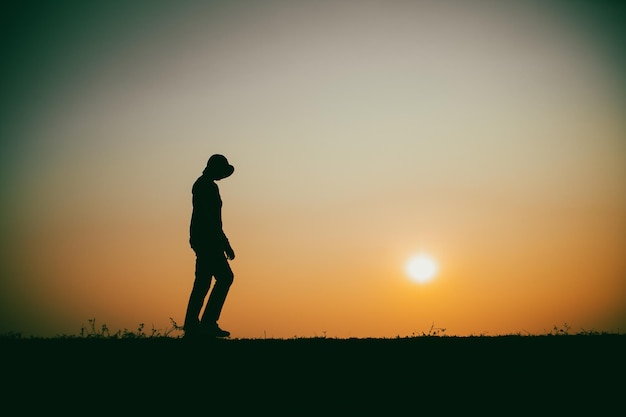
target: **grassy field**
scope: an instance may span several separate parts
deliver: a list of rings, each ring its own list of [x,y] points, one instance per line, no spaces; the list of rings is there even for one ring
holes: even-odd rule
[[[16,401],[22,410],[99,411],[125,415],[138,411],[182,415],[197,409],[218,409],[229,413],[270,412],[274,415],[299,415],[323,412],[332,415],[392,415],[419,414],[428,410],[441,410],[446,415],[456,409],[466,412],[475,411],[482,414],[515,415],[525,410],[542,416],[551,410],[559,413],[588,411],[594,415],[611,415],[610,410],[623,407],[626,396],[626,334],[573,333],[558,331],[544,335],[515,335],[462,337],[431,335],[385,339],[341,339],[321,337],[282,339],[230,339],[190,341],[168,334],[145,334],[141,326],[137,331],[116,333],[84,331],[78,336],[61,336],[54,338],[25,338],[18,335],[6,335],[0,338],[3,362],[3,405]]]

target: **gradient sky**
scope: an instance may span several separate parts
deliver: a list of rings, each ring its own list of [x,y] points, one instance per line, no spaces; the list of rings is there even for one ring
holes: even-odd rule
[[[172,318],[182,326],[196,259],[188,244],[192,186],[212,153],[223,153],[236,168],[235,175],[218,183],[222,194],[224,228],[238,256],[231,264],[236,277],[219,322],[237,338],[312,336],[347,337],[398,337],[427,332],[433,324],[449,335],[544,333],[566,323],[573,329],[626,332],[626,160],[624,11],[601,1],[281,1],[171,2],[75,4],[29,7],[27,2],[2,6],[1,195],[0,331],[46,336],[76,333],[92,318],[112,329],[167,328]],[[409,257],[424,250],[439,262],[439,276],[425,285],[410,281],[403,270]]]

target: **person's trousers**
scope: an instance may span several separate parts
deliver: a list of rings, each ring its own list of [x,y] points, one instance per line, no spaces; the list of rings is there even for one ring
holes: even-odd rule
[[[196,328],[199,325],[213,326],[218,321],[227,295],[234,278],[232,270],[224,254],[211,252],[204,253],[200,251],[196,251],[195,281],[189,299],[185,320],[184,329]],[[201,319],[199,319],[200,313],[208,293],[209,296]],[[213,278],[216,280],[210,295],[209,291]]]

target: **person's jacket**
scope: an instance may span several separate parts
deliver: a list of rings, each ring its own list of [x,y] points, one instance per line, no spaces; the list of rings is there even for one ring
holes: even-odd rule
[[[217,184],[207,175],[202,175],[194,183],[192,189],[192,202],[193,206],[190,227],[190,245],[196,251],[213,251],[223,253],[228,244],[227,238],[222,228],[222,218],[221,214],[222,202]]]

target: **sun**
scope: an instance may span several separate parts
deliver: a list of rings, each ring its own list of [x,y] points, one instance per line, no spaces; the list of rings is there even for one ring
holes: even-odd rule
[[[430,256],[426,254],[419,254],[409,259],[405,267],[406,272],[412,281],[422,284],[429,282],[436,277],[439,268],[436,261]]]

